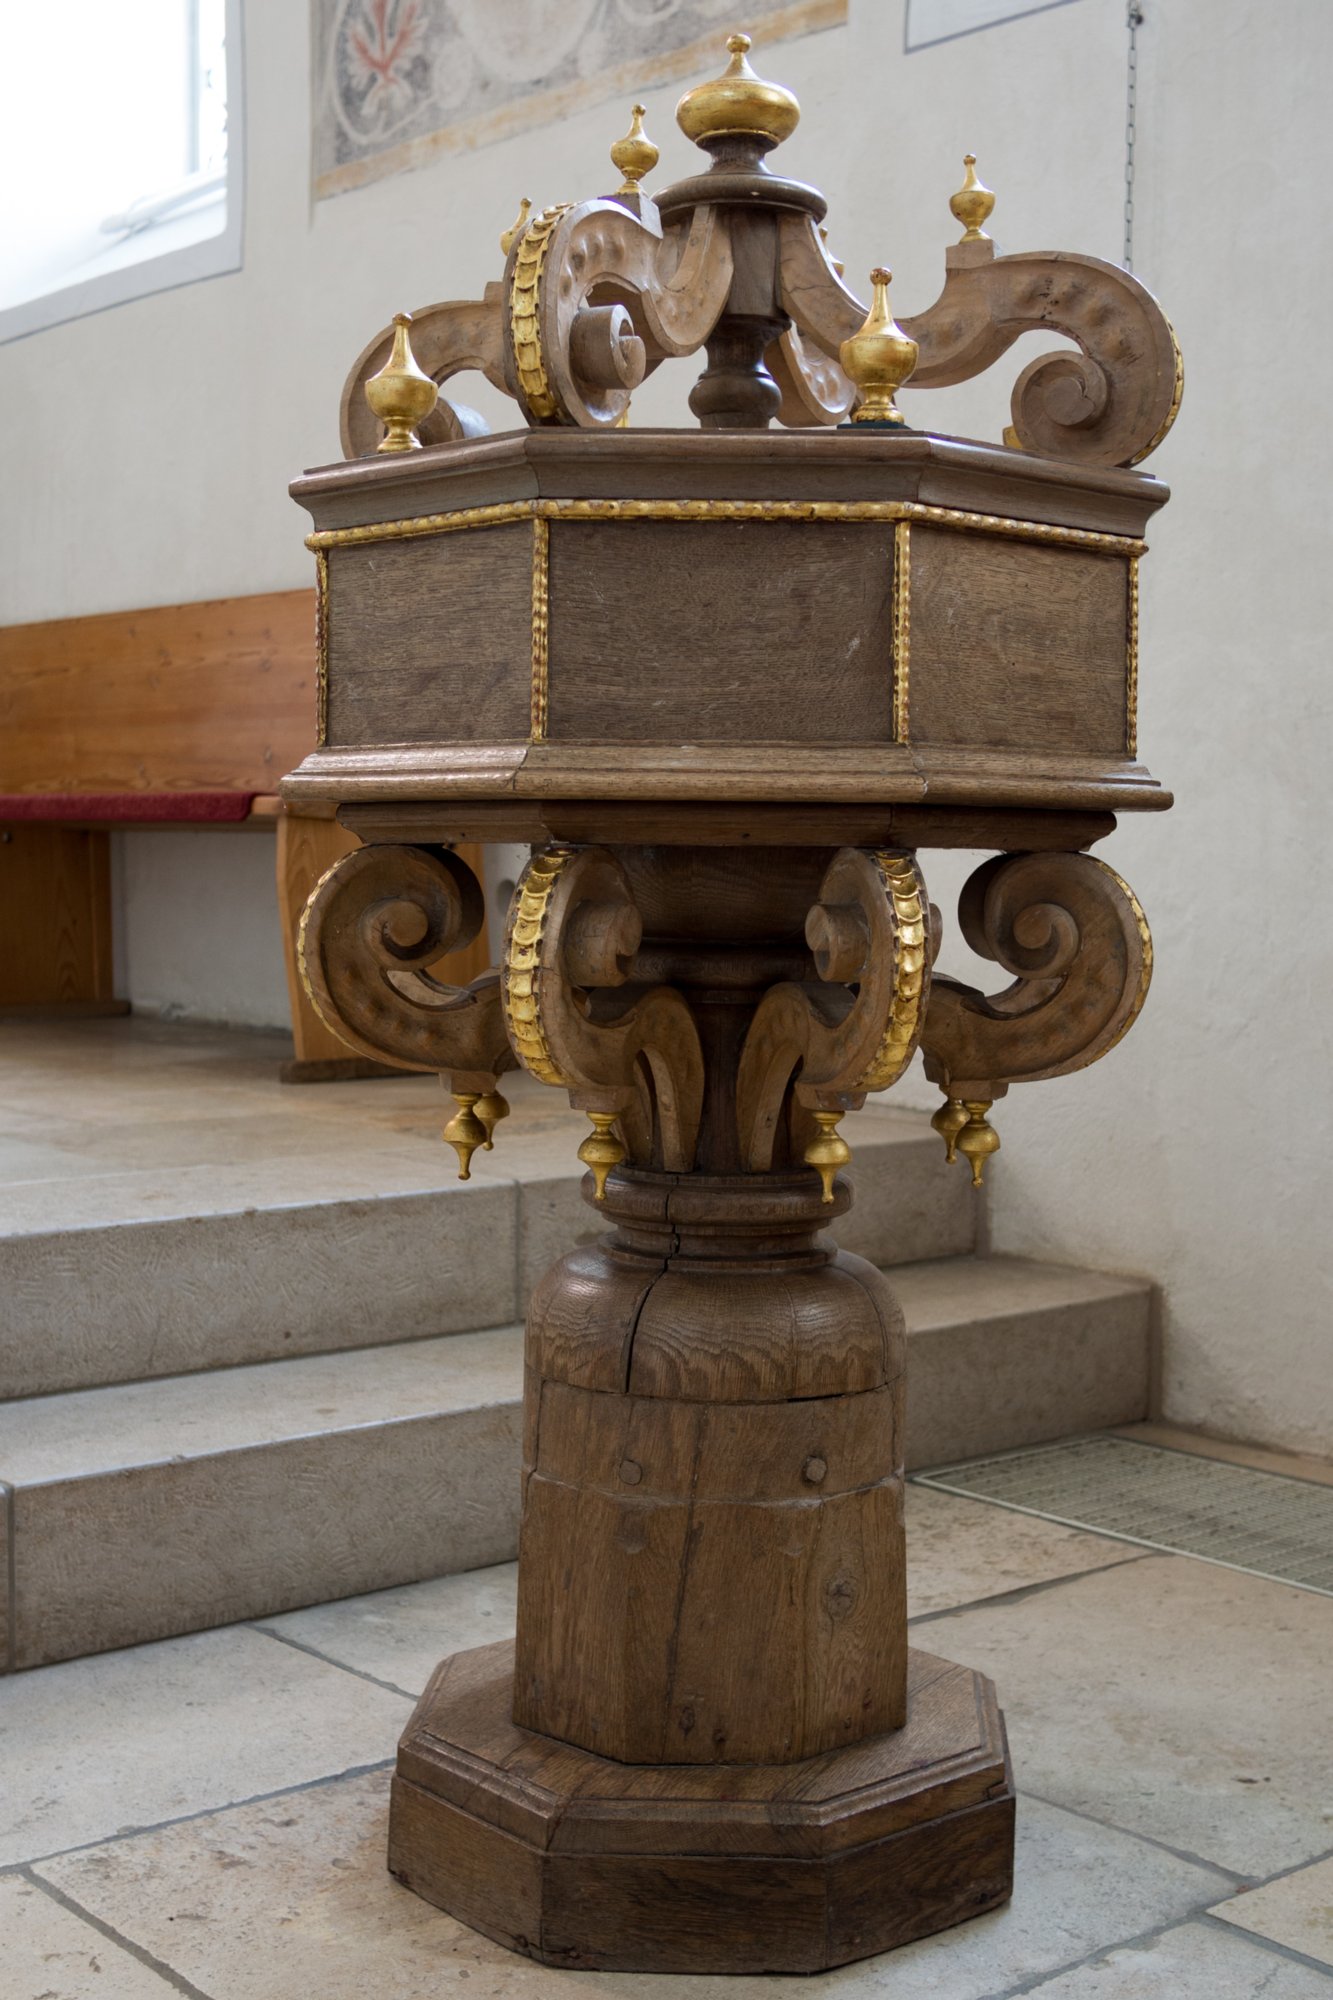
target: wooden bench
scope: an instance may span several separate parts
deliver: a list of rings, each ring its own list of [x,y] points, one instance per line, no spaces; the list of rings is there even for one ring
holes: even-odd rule
[[[130,1005],[114,991],[109,836],[116,829],[207,827],[276,834],[277,899],[283,931],[295,1057],[282,1070],[287,1081],[310,1081],[378,1073],[381,1067],[354,1055],[317,1017],[302,988],[295,957],[296,928],[308,893],[326,867],[359,843],[331,818],[290,812],[276,796],[278,781],[313,748],[316,701],[313,591],[301,590],[0,628],[0,1016],[124,1013]],[[440,969],[453,984],[474,977],[489,961],[485,933]]]

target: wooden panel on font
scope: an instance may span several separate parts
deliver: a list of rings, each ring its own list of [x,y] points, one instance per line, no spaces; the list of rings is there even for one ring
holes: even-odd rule
[[[588,523],[555,520],[550,528],[550,741],[737,741],[882,743],[892,741],[892,524],[733,521]]]
[[[915,525],[911,537],[910,741],[921,744],[977,744],[994,748],[1125,755],[1128,597],[1126,558],[1077,549],[1045,547]]]
[[[532,530],[528,522],[413,539],[390,540],[333,549],[329,556],[329,743],[524,741],[529,733],[531,701]]]

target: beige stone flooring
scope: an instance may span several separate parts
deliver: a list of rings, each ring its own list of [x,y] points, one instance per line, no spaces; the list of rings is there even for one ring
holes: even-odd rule
[[[388,1781],[395,1738],[439,1655],[504,1636],[513,1627],[514,1567],[480,1571],[35,1671],[0,1682],[0,1997],[8,2000],[429,2000],[592,2000],[754,2000],[799,1992],[856,2000],[1010,2000],[1333,2000],[1333,1600],[1182,1557],[1159,1555],[960,1497],[910,1489],[911,1609],[917,1643],[995,1675],[1007,1714],[1020,1801],[1015,1897],[1009,1908],[877,1960],[804,1981],[551,1972],[479,1938],[397,1886],[383,1869]]]

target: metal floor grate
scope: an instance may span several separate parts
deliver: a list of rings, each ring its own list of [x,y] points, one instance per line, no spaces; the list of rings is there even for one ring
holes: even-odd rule
[[[1159,1550],[1186,1554],[1333,1596],[1333,1487],[1126,1439],[1096,1436],[914,1475],[914,1483],[956,1493]]]

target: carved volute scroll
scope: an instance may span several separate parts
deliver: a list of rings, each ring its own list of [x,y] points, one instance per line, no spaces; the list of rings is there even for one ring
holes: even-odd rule
[[[603,428],[624,422],[633,390],[661,361],[707,348],[710,364],[690,400],[704,427],[762,428],[773,418],[792,428],[844,423],[858,395],[838,363],[840,345],[860,328],[867,310],[824,248],[819,227],[827,207],[818,191],[770,172],[763,158],[794,128],[800,110],[791,94],[754,76],[734,36],[732,70],[684,97],[677,115],[686,134],[713,156],[711,168],[649,197],[639,185],[657,151],[636,126],[635,173],[615,195],[528,210],[502,236],[504,279],[487,285],[482,299],[426,307],[411,315],[416,362],[438,385],[468,367],[514,398],[527,424]],[[1183,379],[1180,353],[1170,324],[1152,296],[1128,271],[1099,259],[1061,250],[1000,256],[981,227],[996,199],[977,182],[968,156],[968,182],[948,204],[969,228],[946,252],[946,283],[935,305],[902,321],[902,332],[920,347],[912,389],[949,387],[987,370],[1024,332],[1051,331],[1076,343],[1026,366],[1013,389],[1010,443],[1037,454],[1103,467],[1136,465],[1162,441],[1179,408]],[[376,450],[379,428],[365,406],[364,388],[389,351],[391,327],[372,340],[348,376],[340,409],[343,447],[350,457]],[[420,431],[424,445],[485,430],[480,417],[441,400]],[[735,121],[713,131],[714,115]]]
[[[483,1091],[491,1090],[498,1075],[517,1066],[505,1030],[497,973],[491,971],[462,989],[434,979],[428,968],[444,955],[469,943],[480,929],[484,907],[481,888],[471,870],[447,848],[379,845],[358,849],[340,859],[319,881],[300,918],[298,962],[310,1000],[329,1028],[362,1054],[406,1068],[452,1074],[459,1082],[475,1077]]]
[[[1152,972],[1152,942],[1144,912],[1127,884],[1106,863],[1084,853],[997,855],[970,876],[960,899],[959,924],[971,949],[1013,974],[1013,985],[993,996],[936,973],[921,1039],[926,1075],[945,1092],[946,1104],[935,1121],[953,1158],[955,1145],[971,1159],[979,1181],[981,1159],[999,1145],[985,1120],[985,1110],[1014,1083],[1052,1078],[1087,1067],[1110,1051],[1131,1027],[1146,1000]]]
[[[1127,466],[1140,462],[1161,442],[1177,414],[1183,383],[1181,356],[1172,328],[1152,295],[1131,273],[1101,260],[1069,252],[1019,253],[998,258],[988,238],[956,245],[946,253],[946,281],[938,301],[921,314],[902,317],[902,330],[919,344],[919,356],[909,384],[913,390],[952,386],[986,371],[1023,334],[1041,330],[1062,334],[1076,342],[1080,352],[1059,351],[1030,363],[1019,376],[1010,403],[1015,440],[1027,451],[1083,463]],[[840,392],[850,403],[850,386],[836,365],[839,346],[860,327],[866,308],[836,272],[811,220],[793,216],[784,219],[781,255],[782,298],[804,338],[809,378],[807,421],[840,422]]]
[[[924,882],[912,855],[847,848],[839,852],[825,875],[805,928],[819,982],[785,982],[771,987],[758,1006],[743,1048],[737,1082],[737,1110],[743,1157],[750,1172],[771,1167],[780,1120],[789,1113],[791,1087],[798,1112],[807,1112],[829,1140],[841,1113],[896,1082],[909,1064],[921,1032],[930,986],[928,907]],[[818,1168],[826,1158],[825,1200],[832,1201],[832,1171],[846,1156],[812,1139],[805,1158]]]
[[[608,1169],[623,1161],[688,1173],[694,1163],[703,1098],[703,1058],[697,1029],[685,998],[671,986],[631,984],[632,965],[642,937],[642,924],[621,866],[608,851],[596,848],[552,848],[534,855],[515,889],[505,946],[502,1001],[511,1038],[521,1064],[541,1081],[562,1086],[593,1121],[594,1133],[579,1156],[592,1168],[600,1199]]]

